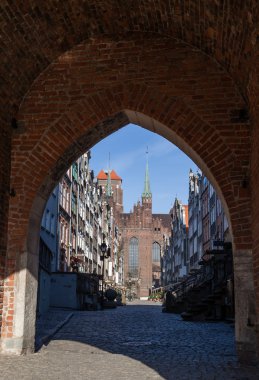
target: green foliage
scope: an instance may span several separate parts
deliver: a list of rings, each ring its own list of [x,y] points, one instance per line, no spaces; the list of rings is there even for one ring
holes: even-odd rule
[[[149,296],[148,299],[154,301],[161,301],[159,300],[163,299],[163,293],[162,291],[157,293],[154,294],[154,293]]]

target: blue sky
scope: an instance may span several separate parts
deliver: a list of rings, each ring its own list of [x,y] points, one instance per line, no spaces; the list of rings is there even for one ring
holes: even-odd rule
[[[124,212],[129,212],[140,198],[144,188],[144,184],[146,161],[146,151],[148,146],[149,167],[150,181],[153,203],[153,213],[168,213],[173,204],[176,195],[184,204],[188,203],[188,175],[191,167],[193,171],[197,171],[197,165],[187,156],[172,143],[160,136],[136,125],[129,124],[98,143],[91,150],[91,157],[90,166],[94,171],[96,176],[101,169],[107,169],[110,155],[110,169],[114,169],[118,175],[122,178],[122,182],[124,201]]]

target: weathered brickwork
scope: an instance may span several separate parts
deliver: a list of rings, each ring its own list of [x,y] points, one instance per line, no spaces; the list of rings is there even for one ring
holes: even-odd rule
[[[258,105],[259,97],[259,56],[258,51],[253,60],[254,64],[252,69],[251,74],[248,90],[250,102],[251,112],[253,120],[252,141],[251,170],[251,177],[252,199],[253,208],[252,209],[252,218],[253,222],[252,226],[253,238],[253,254],[254,274],[254,278],[256,294],[257,298],[256,302],[257,314],[257,331],[259,324],[259,258],[259,224],[258,220],[259,210],[259,194],[258,190],[259,184],[259,129],[258,125],[259,115],[259,109]],[[258,347],[259,345],[259,333],[258,335]]]
[[[148,297],[153,284],[153,266],[154,264],[152,254],[152,247],[155,242],[159,244],[162,251],[163,243],[163,236],[169,236],[170,230],[170,223],[171,219],[169,214],[152,214],[152,198],[142,198],[142,203],[138,202],[133,206],[133,210],[129,213],[124,213],[120,215],[120,228],[122,235],[124,258],[124,272],[125,282],[131,281],[135,281],[135,285],[138,284],[135,288],[137,298]],[[132,238],[137,239],[137,265],[135,269],[135,273],[131,273],[129,262],[130,252],[130,246]],[[157,263],[160,267],[160,263]]]
[[[130,39],[120,42],[94,40],[89,44],[79,46],[50,66],[34,84],[23,103],[18,120],[21,126],[14,139],[12,156],[13,160],[12,186],[17,189],[17,196],[11,206],[15,210],[15,203],[20,204],[31,200],[24,198],[24,189],[31,193],[36,192],[50,168],[54,167],[57,160],[70,161],[90,146],[81,146],[80,138],[90,132],[94,125],[123,109],[141,112],[167,126],[196,152],[212,173],[223,193],[231,214],[233,229],[237,228],[236,244],[241,248],[249,248],[251,240],[248,231],[239,231],[238,223],[249,225],[250,211],[249,195],[242,186],[242,182],[248,171],[249,151],[249,126],[247,122],[240,123],[237,119],[238,113],[245,105],[230,78],[208,58],[199,54],[182,44],[159,38],[148,39],[138,33],[134,40]],[[72,152],[73,157],[65,156],[66,149],[73,140],[78,148]],[[241,196],[248,206],[239,211],[235,201]],[[26,229],[26,217],[22,216],[24,222],[19,223],[23,237],[22,224]],[[97,129],[94,136],[97,141],[100,137]],[[30,208],[29,202],[24,208],[29,214]],[[140,62],[136,61],[135,56],[141,57]],[[23,241],[16,233],[16,240]],[[96,65],[92,66],[92,59],[96,61]],[[91,61],[87,58],[91,53]],[[108,128],[104,133],[109,134]]]
[[[240,84],[246,86],[249,68],[247,63],[253,51],[256,38],[256,32],[258,5],[256,0],[244,2],[231,2],[223,3],[214,1],[190,0],[158,0],[154,2],[139,0],[120,1],[110,0],[105,2],[92,0],[85,1],[77,0],[70,0],[64,3],[53,0],[48,0],[42,3],[37,3],[32,1],[12,3],[4,0],[1,5],[2,35],[3,50],[1,51],[3,76],[6,82],[5,93],[8,96],[14,82],[19,83],[19,91],[21,100],[33,81],[49,64],[63,53],[79,43],[94,36],[107,35],[112,35],[117,39],[119,34],[137,31],[165,35],[182,40],[211,56],[233,74]]]
[[[4,301],[2,336],[8,338],[13,335],[15,293],[22,280],[17,280],[17,269],[29,268],[32,262],[36,263],[38,225],[46,199],[60,177],[74,160],[94,144],[129,122],[133,122],[158,133],[175,143],[195,160],[215,187],[221,197],[231,224],[235,251],[253,250],[255,287],[259,306],[259,239],[258,154],[259,132],[257,126],[258,82],[257,71],[259,57],[253,53],[258,50],[258,1],[226,2],[186,0],[164,1],[88,1],[72,0],[61,2],[48,0],[38,5],[33,2],[2,2],[0,6],[1,36],[0,49],[1,67],[0,71],[1,85],[0,111],[2,116],[0,148],[0,193],[1,197],[0,244],[0,276],[6,276]],[[25,282],[30,284],[37,271],[30,269]],[[10,150],[10,133],[13,128],[12,151]],[[9,189],[14,189],[15,196],[9,196]],[[0,295],[4,284],[0,283]],[[6,262],[9,267],[1,269]],[[31,298],[27,294],[25,303]],[[11,182],[8,174],[11,169]]]
[[[6,271],[6,259],[7,237],[8,208],[9,204],[10,190],[10,165],[11,131],[10,125],[4,120],[0,120],[1,124],[0,151],[0,329],[2,322],[2,313],[1,313],[3,305],[4,288]],[[10,310],[11,313],[11,307]],[[13,307],[12,310],[13,313]]]

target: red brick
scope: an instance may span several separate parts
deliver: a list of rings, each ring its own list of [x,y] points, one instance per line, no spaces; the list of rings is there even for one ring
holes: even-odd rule
[[[200,3],[194,0],[184,1],[179,5],[175,3],[171,8],[165,7],[163,1],[142,2],[140,6],[131,7],[130,14],[127,1],[115,7],[113,3],[95,2],[94,7],[87,7],[79,0],[58,3],[52,0],[47,0],[41,4],[41,13],[28,2],[8,3],[0,16],[3,27],[1,43],[1,76],[3,83],[1,88],[0,191],[0,278],[11,276],[5,284],[4,306],[13,306],[15,292],[9,293],[15,282],[14,273],[18,270],[19,254],[23,252],[26,242],[29,215],[33,201],[43,185],[48,183],[48,175],[59,177],[62,169],[56,164],[63,158],[67,163],[78,155],[78,145],[85,150],[123,125],[104,124],[106,120],[126,109],[142,113],[168,126],[168,134],[174,133],[181,148],[187,152],[196,152],[193,157],[203,168],[222,195],[229,212],[235,246],[240,249],[253,248],[254,256],[259,254],[259,226],[253,220],[258,220],[259,198],[257,190],[259,186],[259,134],[257,126],[258,114],[258,57],[255,53],[258,18],[258,1],[242,2],[230,2],[226,8],[222,2],[209,2],[204,5],[206,12],[200,12]],[[230,115],[246,108],[250,109],[254,128],[247,122],[239,123]],[[9,120],[16,116],[19,130],[12,131]],[[243,179],[248,176],[251,180],[249,189],[243,187]],[[9,189],[14,187],[16,194],[15,198],[9,197]],[[259,290],[257,282],[257,299],[259,304]],[[11,260],[6,261],[6,253]]]

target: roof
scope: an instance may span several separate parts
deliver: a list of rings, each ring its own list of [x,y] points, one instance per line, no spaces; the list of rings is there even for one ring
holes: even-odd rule
[[[170,214],[153,214],[151,215],[155,218],[157,218],[161,219],[162,223],[163,226],[169,228],[170,228],[171,224],[171,219]]]
[[[147,157],[146,164],[145,179],[144,186],[144,190],[142,194],[142,197],[147,198],[151,198],[152,196],[151,190],[150,187],[149,170],[148,163],[148,156]],[[146,153],[148,154],[148,152]]]
[[[117,174],[113,169],[110,174],[111,181],[112,180],[121,180],[123,179],[119,176]]]
[[[104,170],[101,170],[97,176],[97,179],[100,180],[106,180],[108,179],[108,175],[106,171],[105,173]],[[113,180],[121,180],[123,179],[119,176],[117,174],[113,169],[110,173],[110,179]]]
[[[107,175],[102,169],[97,176],[97,179],[100,180],[106,180],[107,179]]]

